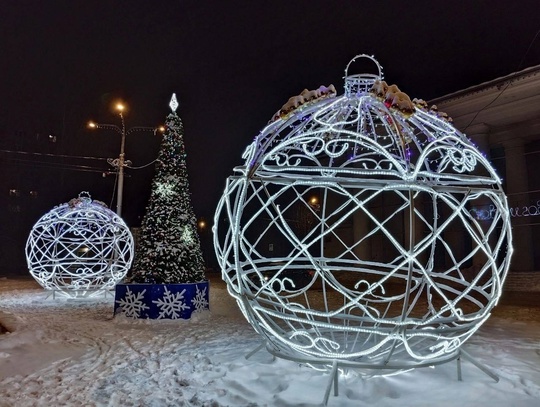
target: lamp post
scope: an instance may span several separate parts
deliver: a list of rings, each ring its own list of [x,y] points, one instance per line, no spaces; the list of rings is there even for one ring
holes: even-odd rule
[[[144,127],[142,126],[132,127],[126,130],[123,113],[125,109],[125,105],[121,103],[116,103],[115,108],[118,112],[121,119],[121,128],[113,124],[103,124],[90,121],[87,126],[92,129],[106,129],[116,131],[121,137],[121,144],[119,157],[114,159],[108,159],[107,162],[114,167],[118,169],[118,181],[117,204],[117,208],[116,212],[119,217],[122,213],[123,184],[124,186],[124,167],[128,167],[133,163],[129,160],[125,160],[125,142],[126,136],[135,131],[152,131],[155,135],[158,131],[163,132],[164,130],[163,126],[157,127]]]

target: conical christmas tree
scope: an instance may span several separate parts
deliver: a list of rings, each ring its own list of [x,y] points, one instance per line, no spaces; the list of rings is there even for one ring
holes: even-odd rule
[[[183,137],[184,130],[182,122],[176,111],[178,104],[174,93],[170,104],[172,111],[166,118],[166,129],[158,156],[156,171],[152,184],[151,194],[141,226],[141,231],[132,269],[128,277],[128,282],[160,284],[190,283],[204,280],[204,263],[197,231],[196,220],[191,203],[189,188],[185,147]]]

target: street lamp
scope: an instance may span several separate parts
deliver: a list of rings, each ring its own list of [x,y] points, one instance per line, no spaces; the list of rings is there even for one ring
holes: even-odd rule
[[[319,212],[321,207],[319,202],[319,198],[317,196],[313,196],[309,199],[308,203],[311,208],[316,212]]]
[[[144,127],[142,126],[132,127],[126,130],[123,113],[126,107],[121,103],[117,103],[115,107],[121,119],[121,128],[113,124],[103,124],[90,121],[87,126],[91,129],[106,129],[116,131],[121,137],[121,144],[119,157],[114,159],[107,159],[107,162],[114,167],[118,169],[118,181],[117,204],[117,208],[116,213],[121,217],[122,207],[123,188],[124,178],[124,167],[128,167],[133,163],[129,160],[125,160],[125,139],[128,134],[138,131],[152,131],[155,135],[158,131],[162,132],[165,130],[163,126],[157,127]]]
[[[201,218],[198,222],[198,226],[201,231],[203,231],[206,227],[206,220],[205,222],[204,218]]]

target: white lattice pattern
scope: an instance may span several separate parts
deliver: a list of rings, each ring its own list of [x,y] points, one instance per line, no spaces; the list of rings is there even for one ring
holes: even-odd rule
[[[38,220],[31,230],[26,246],[26,254],[29,271],[39,284],[49,290],[54,290],[69,297],[92,296],[111,289],[127,274],[133,258],[134,243],[133,238],[125,222],[102,203],[91,200],[89,196],[80,196],[79,197],[56,207]]]
[[[279,356],[325,368],[337,360],[341,367],[397,370],[440,363],[457,357],[459,348],[488,317],[500,295],[512,252],[509,211],[500,180],[490,163],[465,135],[456,130],[446,116],[418,101],[408,112],[398,94],[381,93],[382,69],[372,57],[366,57],[376,63],[380,74],[349,75],[346,69],[345,95],[304,102],[290,113],[278,115],[245,150],[245,165],[234,168],[215,213],[214,242],[223,277],[248,321],[266,339],[267,349]],[[490,208],[490,219],[481,219],[473,215],[478,208]]]
[[[131,291],[128,286],[126,289],[126,295],[121,299],[116,301],[121,312],[124,316],[132,318],[140,318],[143,312],[150,308],[144,303],[146,289],[136,293]]]

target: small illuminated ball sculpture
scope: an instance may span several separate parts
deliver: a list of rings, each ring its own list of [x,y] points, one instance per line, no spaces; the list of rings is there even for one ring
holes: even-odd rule
[[[132,263],[134,251],[134,241],[129,229],[123,220],[103,203],[91,199],[88,193],[80,193],[79,197],[56,207],[39,219],[30,232],[26,246],[27,265],[31,274],[42,287],[71,298],[82,297],[91,297],[112,289],[127,273]]]
[[[481,326],[500,297],[512,253],[510,221],[507,200],[495,170],[472,142],[452,126],[447,116],[417,99],[411,100],[398,89],[383,82],[382,69],[374,57],[359,55],[346,66],[344,96],[309,90],[290,100],[244,152],[245,165],[235,168],[215,211],[214,234],[215,251],[230,294],[235,298],[247,320],[264,339],[267,350],[277,356],[297,361],[322,369],[353,369],[368,375],[384,369],[394,372],[458,359],[461,345]],[[375,63],[379,74],[348,74],[349,67],[359,56]],[[490,207],[490,216],[476,216]]]

